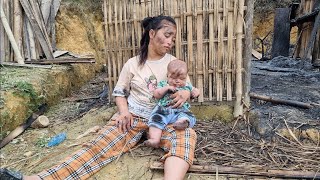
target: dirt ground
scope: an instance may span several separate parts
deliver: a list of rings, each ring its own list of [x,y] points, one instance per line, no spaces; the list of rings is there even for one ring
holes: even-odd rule
[[[269,169],[273,168],[289,170],[295,170],[319,171],[320,163],[319,133],[320,127],[320,94],[319,90],[320,84],[320,74],[319,69],[314,69],[309,63],[281,57],[267,62],[253,61],[252,66],[252,92],[282,99],[299,101],[307,103],[313,103],[314,107],[310,109],[305,109],[284,105],[279,105],[255,99],[252,100],[252,110],[257,116],[251,119],[249,123],[239,121],[233,129],[233,124],[224,124],[214,121],[199,121],[195,128],[198,136],[198,141],[196,149],[196,158],[194,164],[201,165],[219,165],[223,166],[261,168]],[[105,89],[104,79],[106,75],[102,73],[70,96],[64,99],[57,105],[44,114],[50,119],[50,127],[42,129],[29,129],[1,150],[1,167],[9,167],[27,174],[37,173],[56,164],[80,148],[82,144],[95,138],[97,133],[90,134],[78,140],[75,138],[90,128],[96,126],[104,126],[116,109],[109,104],[107,96],[97,98]],[[163,177],[163,171],[150,170],[150,165],[159,159],[163,153],[161,150],[156,150],[146,147],[140,147],[124,155],[116,161],[111,163],[90,179],[112,179],[116,180],[133,179],[157,179]],[[217,175],[221,179],[252,179],[256,177],[231,175],[188,173],[185,179],[216,179]],[[61,132],[67,132],[67,138],[62,144],[50,148],[46,147],[49,138]],[[293,129],[294,133],[301,132],[295,136],[304,146],[298,147],[296,142],[287,134],[280,131],[287,128],[284,121]],[[303,132],[311,129],[316,132],[313,137],[303,136]],[[310,152],[309,156],[305,158],[306,152]]]

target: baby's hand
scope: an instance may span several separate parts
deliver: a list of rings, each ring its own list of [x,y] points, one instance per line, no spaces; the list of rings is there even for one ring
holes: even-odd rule
[[[177,89],[173,86],[168,86],[168,91],[171,92],[175,92],[176,90]]]
[[[200,90],[196,88],[193,88],[191,92],[191,97],[194,98],[198,97],[200,94]]]

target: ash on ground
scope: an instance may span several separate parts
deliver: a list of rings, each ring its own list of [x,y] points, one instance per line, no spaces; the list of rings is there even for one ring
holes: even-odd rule
[[[252,127],[254,138],[272,138],[279,130],[287,128],[299,129],[301,131],[311,128],[315,129],[320,133],[320,73],[319,68],[314,68],[309,61],[303,60],[298,60],[291,58],[279,56],[269,61],[252,61],[252,71],[251,92],[257,94],[279,99],[297,101],[312,104],[314,108],[306,109],[286,105],[276,104],[251,98],[251,103],[252,111],[255,115],[255,119],[259,119],[251,121]],[[288,126],[285,125],[286,122]]]

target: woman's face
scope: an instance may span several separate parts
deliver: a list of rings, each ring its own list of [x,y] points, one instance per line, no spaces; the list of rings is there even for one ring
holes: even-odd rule
[[[156,54],[163,55],[171,50],[174,45],[176,36],[176,26],[170,22],[165,20],[163,20],[162,23],[162,28],[156,31],[152,30],[151,29],[149,34],[150,36],[150,40],[151,50],[153,50]]]

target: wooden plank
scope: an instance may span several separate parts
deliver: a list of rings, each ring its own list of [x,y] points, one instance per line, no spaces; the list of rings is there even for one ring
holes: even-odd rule
[[[244,175],[259,176],[272,177],[283,178],[312,179],[318,179],[320,178],[320,174],[318,172],[304,171],[296,171],[282,170],[270,169],[260,170],[247,168],[243,167],[243,168],[238,167],[224,166],[212,166],[204,165],[206,166],[196,165],[191,165],[187,172],[209,173],[207,174],[237,174]],[[155,170],[164,170],[164,168],[163,163],[159,162],[154,162],[150,167],[150,169]]]
[[[43,26],[38,23],[35,15],[34,8],[33,10],[30,3],[29,5],[29,2],[25,0],[20,0],[20,2],[26,14],[29,19],[30,23],[37,38],[44,52],[44,53],[48,59],[53,59],[53,52],[50,41],[48,41],[49,38],[47,32],[42,29]],[[29,1],[32,2],[33,2],[33,0]]]
[[[9,62],[3,62],[1,63],[0,64],[3,66],[10,66],[17,67],[32,68],[39,68],[48,69],[52,69],[53,66],[51,65],[44,65],[28,64],[21,64]]]
[[[43,16],[45,26],[47,27],[47,32],[49,32],[48,29],[49,31],[48,27],[49,28],[48,26],[50,19],[49,19],[51,11],[51,7],[53,6],[53,2],[52,1],[54,0],[41,0],[41,4],[40,4],[42,16]]]
[[[14,38],[14,36],[11,29],[8,21],[5,15],[5,13],[3,9],[3,6],[0,7],[0,12],[2,24],[8,37],[14,52],[16,58],[15,60],[20,64],[24,64],[24,60],[21,55],[19,48]]]
[[[95,59],[93,58],[58,58],[54,59],[40,60],[34,60],[26,62],[26,64],[63,64],[80,63],[95,63]]]
[[[277,8],[275,12],[274,25],[274,29],[272,46],[272,50],[271,54],[272,58],[279,56],[289,57],[290,37],[290,18],[289,20],[290,14],[290,8]]]

